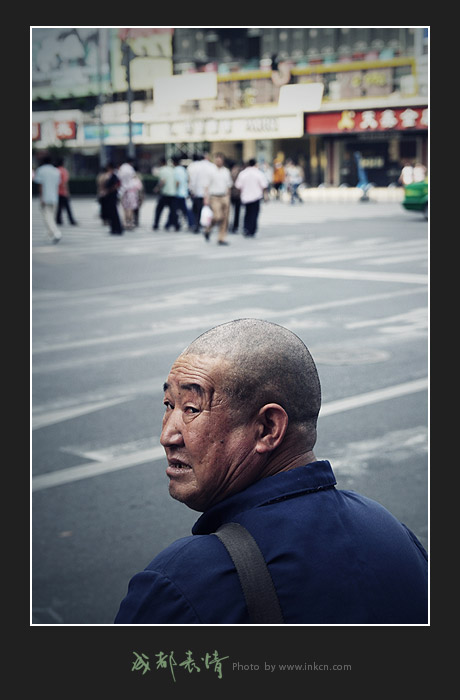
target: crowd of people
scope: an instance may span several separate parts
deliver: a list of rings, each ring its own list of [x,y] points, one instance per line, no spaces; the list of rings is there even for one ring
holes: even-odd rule
[[[157,230],[163,217],[163,228],[178,231],[184,228],[193,233],[202,233],[206,242],[210,241],[212,230],[217,227],[217,245],[228,245],[227,234],[241,231],[246,238],[256,236],[261,201],[281,198],[286,191],[292,204],[302,201],[297,190],[305,178],[302,168],[291,160],[277,157],[271,167],[264,160],[258,162],[253,158],[242,164],[230,160],[222,153],[205,153],[193,155],[192,161],[185,165],[180,156],[174,156],[169,160],[162,158],[158,166],[151,170],[157,179],[153,192],[156,200],[152,225],[153,230]],[[145,198],[145,190],[142,178],[137,171],[134,159],[128,158],[117,167],[113,162],[107,163],[96,178],[97,196],[100,218],[113,235],[120,235],[139,226],[140,209]],[[32,176],[39,188],[41,207],[46,227],[53,242],[57,243],[61,238],[60,226],[65,211],[71,225],[77,225],[71,207],[68,185],[69,175],[62,159],[54,164],[47,155]],[[167,219],[162,216],[166,209]]]
[[[230,160],[222,153],[203,153],[194,155],[191,162],[184,164],[180,156],[174,156],[169,160],[162,158],[158,166],[151,170],[157,179],[153,192],[156,199],[152,224],[153,230],[158,230],[163,219],[163,229],[179,231],[184,228],[193,233],[203,233],[205,241],[209,242],[213,229],[217,227],[217,245],[228,245],[227,234],[241,231],[246,238],[256,236],[261,202],[272,199],[288,201],[292,204],[303,202],[298,190],[305,181],[304,171],[298,163],[280,153],[270,166],[265,160],[256,161],[253,157],[243,164]],[[110,161],[96,177],[100,217],[104,224],[110,227],[110,234],[120,235],[139,226],[140,209],[145,197],[145,187],[132,158],[128,158],[117,167]],[[48,233],[54,244],[61,239],[60,226],[64,211],[71,225],[77,225],[72,211],[68,186],[69,174],[61,158],[54,165],[50,157],[46,156],[34,174],[34,180],[39,188],[42,213]],[[419,163],[405,162],[399,181],[400,185],[426,180],[426,168]],[[166,209],[167,219],[162,216]]]
[[[260,203],[269,187],[268,181],[253,159],[244,165],[228,162],[223,153],[216,153],[212,158],[209,152],[201,154],[195,154],[191,162],[186,168],[182,165],[179,157],[173,157],[170,163],[163,159],[158,169],[154,171],[158,178],[156,189],[159,195],[154,214],[153,229],[158,230],[163,210],[168,208],[168,215],[164,227],[167,231],[172,226],[177,232],[185,225],[190,232],[198,233],[202,232],[206,241],[210,241],[213,228],[217,227],[217,245],[228,245],[227,235],[229,230],[235,234],[239,231],[241,206],[244,206],[243,230],[244,236],[254,236],[257,230],[257,223]]]
[[[192,161],[185,165],[180,156],[174,156],[170,159],[162,158],[152,172],[157,178],[153,193],[156,198],[152,224],[152,230],[158,230],[161,223],[164,230],[187,230],[193,233],[202,233],[206,242],[211,241],[212,230],[217,229],[217,245],[228,245],[227,234],[241,231],[245,237],[254,237],[257,231],[260,203],[271,198],[279,199],[284,191],[288,192],[292,203],[301,201],[297,190],[304,178],[302,169],[291,160],[283,161],[275,160],[274,167],[270,167],[263,161],[258,163],[253,158],[242,164],[230,160],[222,153],[205,153],[193,155]],[[97,188],[101,219],[110,226],[110,233],[120,234],[139,225],[139,211],[145,196],[145,189],[132,159],[128,159],[117,168],[110,162],[97,177]],[[119,204],[124,215],[119,216]]]
[[[228,245],[227,232],[237,233],[242,223],[242,234],[247,237],[254,237],[257,231],[260,203],[273,197],[279,199],[284,191],[288,191],[292,203],[302,201],[298,193],[299,186],[304,180],[303,170],[290,159],[284,164],[282,159],[276,159],[272,168],[263,161],[258,163],[253,158],[244,163],[228,160],[223,153],[216,153],[212,158],[209,152],[193,155],[193,160],[184,168],[179,157],[173,157],[169,163],[163,158],[158,168],[153,171],[159,179],[156,188],[158,196],[153,223],[153,230],[159,229],[163,210],[168,209],[168,216],[164,223],[164,228],[179,231],[184,226],[194,233],[202,231],[206,241],[210,241],[212,229],[217,226],[217,245]],[[243,206],[244,216],[240,217]]]

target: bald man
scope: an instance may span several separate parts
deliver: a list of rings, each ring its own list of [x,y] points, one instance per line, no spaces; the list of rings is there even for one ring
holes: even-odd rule
[[[338,490],[330,462],[315,458],[316,426],[321,403],[321,388],[315,364],[302,340],[280,325],[254,319],[240,319],[211,329],[192,342],[174,362],[164,386],[165,411],[161,439],[166,454],[170,496],[201,513],[189,536],[178,540],[165,549],[140,573],[133,577],[114,623],[119,624],[248,624],[253,622],[233,559],[215,531],[226,522],[242,524],[256,541],[269,572],[284,624],[427,624],[427,555],[415,535],[376,502],[352,492]]]

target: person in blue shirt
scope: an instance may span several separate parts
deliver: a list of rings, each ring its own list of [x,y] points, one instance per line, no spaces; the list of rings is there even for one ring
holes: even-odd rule
[[[164,385],[164,413],[161,441],[166,453],[170,496],[201,513],[189,536],[178,539],[157,555],[145,569],[131,579],[114,624],[250,624],[247,605],[233,561],[215,532],[224,523],[235,522],[244,526],[256,540],[271,575],[285,624],[428,624],[428,583],[427,554],[413,533],[377,502],[351,491],[339,490],[329,461],[317,460],[313,451],[321,402],[321,387],[315,363],[303,341],[285,327],[259,319],[240,319],[219,325],[196,338],[177,358]]]
[[[179,225],[177,220],[176,203],[176,197],[177,187],[174,167],[168,163],[163,156],[160,160],[160,167],[155,173],[158,177],[158,182],[154,189],[159,191],[159,197],[156,206],[154,215],[153,230],[158,230],[161,217],[164,208],[168,207],[169,213],[165,228],[167,231],[171,225],[178,231]]]
[[[181,165],[181,158],[178,156],[174,156],[172,160],[176,182],[176,193],[175,202],[176,218],[179,212],[182,213],[184,220],[186,220],[189,230],[192,231],[194,224],[194,220],[193,215],[187,204],[187,199],[189,194],[188,185],[188,176],[187,171],[183,165]],[[180,222],[177,218],[177,224],[180,228]],[[168,225],[170,222],[168,219]]]

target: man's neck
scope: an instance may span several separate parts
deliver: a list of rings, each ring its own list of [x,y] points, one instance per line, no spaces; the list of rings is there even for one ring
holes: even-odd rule
[[[288,432],[279,448],[273,451],[267,461],[264,468],[264,476],[269,476],[283,471],[287,471],[307,464],[316,461],[316,457],[313,451],[313,445],[306,442],[305,436],[299,435],[296,431]]]

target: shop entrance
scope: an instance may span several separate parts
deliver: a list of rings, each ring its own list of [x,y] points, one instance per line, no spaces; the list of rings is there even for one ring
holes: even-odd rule
[[[402,160],[406,158],[416,159],[417,145],[416,139],[385,139],[371,138],[367,139],[359,138],[348,138],[340,141],[338,145],[339,167],[339,184],[355,187],[360,180],[360,174],[358,170],[358,160],[364,170],[368,183],[377,187],[386,187],[390,185],[397,185],[402,165]]]

